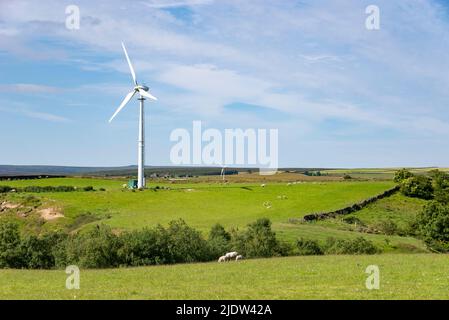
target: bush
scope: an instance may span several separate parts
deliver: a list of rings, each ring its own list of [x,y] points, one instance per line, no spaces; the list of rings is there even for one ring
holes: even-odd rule
[[[158,233],[154,230],[144,228],[146,229],[124,233],[121,238],[122,245],[118,251],[118,257],[122,265],[137,266],[154,265],[166,263],[167,259],[164,255],[164,251],[158,240]]]
[[[190,227],[181,219],[169,222],[169,226],[166,230],[160,226],[158,228],[162,242],[168,248],[167,262],[171,263],[198,262],[211,260],[212,258],[209,248],[205,239],[202,237],[200,232]]]
[[[120,262],[118,258],[118,250],[120,247],[120,238],[113,233],[109,226],[103,225],[97,225],[96,227],[84,233],[74,235],[69,237],[66,241],[65,246],[65,250],[59,252],[58,263],[65,267],[66,265],[73,264],[87,268],[101,268],[116,267],[120,265]]]
[[[9,186],[0,186],[0,193],[6,193],[11,191],[13,189]]]
[[[281,245],[276,238],[276,234],[271,229],[271,224],[270,220],[266,218],[262,218],[257,220],[257,221],[248,225],[248,229],[244,232],[234,232],[232,239],[232,248],[245,256],[249,258],[254,257],[268,257],[286,255],[289,249],[287,245]]]
[[[431,179],[427,177],[423,176],[417,176],[411,177],[406,179],[401,182],[400,191],[405,195],[410,197],[414,197],[424,199],[431,199],[433,196],[433,189]]]
[[[416,222],[417,233],[421,236],[429,247],[437,251],[448,252],[449,250],[449,206],[444,205],[435,201],[431,201],[430,203],[426,204],[421,212],[417,215]]]
[[[85,186],[87,187],[83,187],[83,190],[88,192],[89,191],[95,191],[93,187],[94,186]]]
[[[217,224],[212,227],[208,238],[208,242],[211,253],[214,257],[219,257],[226,253],[226,252],[230,251],[230,246],[231,234],[226,231],[222,225]]]
[[[20,240],[19,228],[17,224],[9,222],[0,224],[0,268],[21,268],[23,265],[23,260],[20,249]]]
[[[389,219],[388,220],[384,220],[379,222],[375,225],[375,228],[380,232],[386,235],[393,235],[398,233],[399,231],[399,229],[396,223],[393,221]]]
[[[301,238],[301,239],[297,240],[297,244],[298,252],[299,255],[323,255],[324,253],[322,249],[316,240],[305,240]]]
[[[397,183],[401,183],[404,180],[415,176],[411,173],[411,172],[404,168],[404,169],[399,170],[395,172],[393,180]]]
[[[67,237],[63,234],[57,233],[47,234],[41,237],[33,235],[26,236],[20,243],[20,251],[23,259],[24,267],[31,269],[52,269],[55,265],[55,260],[54,249],[58,247],[59,243],[63,241]]]
[[[340,240],[333,238],[328,238],[326,242],[325,249],[326,254],[375,254],[379,252],[375,245],[370,241],[362,237],[358,237],[352,240]]]
[[[356,224],[360,226],[365,226],[365,225],[362,220],[361,221],[358,217],[352,216],[349,216],[342,218],[342,221],[348,224]]]
[[[430,174],[432,178],[432,185],[434,192],[434,199],[439,202],[441,203],[448,204],[449,202],[449,174],[442,172],[438,170],[431,170]]]

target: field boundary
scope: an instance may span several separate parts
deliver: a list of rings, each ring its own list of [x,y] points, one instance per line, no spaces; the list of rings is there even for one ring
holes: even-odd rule
[[[335,217],[341,215],[345,215],[356,212],[362,209],[368,205],[376,201],[390,196],[399,191],[400,186],[398,185],[385,191],[375,196],[353,204],[344,208],[332,211],[324,212],[313,213],[305,215],[303,218],[291,218],[287,221],[291,222],[289,223],[307,222],[326,219]]]

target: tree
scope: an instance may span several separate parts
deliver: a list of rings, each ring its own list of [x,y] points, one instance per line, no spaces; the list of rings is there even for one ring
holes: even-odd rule
[[[19,228],[17,224],[11,222],[8,222],[0,224],[0,267],[3,268],[7,267],[10,268],[21,268],[23,265],[22,257],[20,247],[21,238],[20,237]]]
[[[411,172],[404,168],[395,172],[393,180],[395,181],[393,182],[399,183],[406,179],[410,178],[414,176]]]
[[[414,176],[406,179],[401,182],[400,191],[405,195],[410,197],[414,197],[424,199],[433,199],[433,192],[432,181],[430,178],[423,176]]]
[[[418,234],[423,238],[427,245],[435,250],[445,252],[449,251],[449,206],[433,201],[432,201],[425,205],[422,211],[417,216],[415,225],[418,230]]]

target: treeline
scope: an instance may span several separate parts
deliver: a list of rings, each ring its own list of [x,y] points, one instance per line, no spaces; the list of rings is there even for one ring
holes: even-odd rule
[[[18,187],[4,186],[0,186],[0,193],[17,192],[37,193],[48,192],[63,192],[86,191],[96,191],[92,186],[80,187],[80,188],[72,186],[34,186]],[[99,191],[104,191],[106,190],[100,187]]]
[[[372,254],[378,252],[377,248],[370,242],[362,238],[351,240],[340,240],[330,239],[323,245],[311,240],[298,240],[296,246],[281,242],[276,238],[276,234],[272,231],[270,220],[263,218],[248,225],[246,230],[242,231],[236,230],[227,231],[219,224],[213,226],[207,238],[202,236],[200,232],[189,226],[182,220],[176,220],[169,223],[168,228],[160,225],[153,228],[146,228],[117,234],[107,225],[98,225],[89,230],[71,234],[61,232],[48,234],[42,236],[30,235],[21,236],[18,225],[10,222],[4,222],[0,224],[0,268],[7,268],[50,269],[55,268],[64,268],[68,265],[77,265],[84,268],[106,268],[126,266],[140,266],[213,261],[226,252],[237,251],[246,258],[272,257],[277,256],[321,254]]]

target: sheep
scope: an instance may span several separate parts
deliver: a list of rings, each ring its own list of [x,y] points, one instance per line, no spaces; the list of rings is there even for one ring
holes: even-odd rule
[[[244,259],[242,255],[237,255],[235,259],[236,261]]]
[[[218,261],[219,263],[224,262],[228,261],[227,260],[226,256],[223,256],[219,257]]]
[[[229,252],[225,254],[225,257],[230,260],[231,259],[235,258],[238,254],[238,252]]]
[[[262,186],[263,188],[267,185],[265,184],[261,184],[261,188]]]

